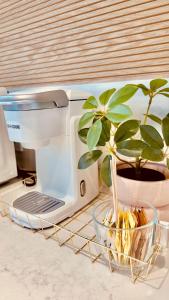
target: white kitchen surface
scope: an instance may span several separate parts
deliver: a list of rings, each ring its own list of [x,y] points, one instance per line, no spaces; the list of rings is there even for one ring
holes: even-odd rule
[[[168,273],[169,261],[169,254],[168,260],[163,257],[159,257],[158,261],[158,267],[154,267],[152,274],[145,283],[137,282],[136,285],[132,284],[127,276],[116,273],[118,272],[111,273],[107,267],[98,263],[92,264],[88,258],[80,254],[76,256],[70,249],[65,246],[60,248],[54,240],[45,240],[43,236],[37,233],[34,233],[27,229],[24,229],[13,223],[9,219],[0,217],[0,300],[94,300],[139,300],[143,299],[156,300],[167,300],[169,291],[169,277]]]

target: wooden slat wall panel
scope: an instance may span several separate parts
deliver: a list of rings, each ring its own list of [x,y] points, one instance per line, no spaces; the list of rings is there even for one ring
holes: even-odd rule
[[[74,83],[122,80],[136,78],[143,78],[159,76],[169,76],[169,0],[63,0],[27,0],[13,1],[9,0],[5,1],[0,0],[0,85],[12,86],[53,83]]]
[[[31,27],[39,27],[39,25],[44,25],[44,20],[49,20],[50,17],[50,23],[55,23],[56,21],[59,26],[59,23],[64,20],[64,25],[74,23],[78,21],[89,19],[89,23],[93,23],[92,17],[95,19],[98,19],[98,16],[101,16],[107,13],[116,13],[116,16],[113,17],[116,18],[120,15],[123,15],[122,9],[124,8],[124,2],[119,4],[115,1],[112,7],[111,1],[105,2],[99,1],[85,1],[85,7],[80,8],[78,3],[78,8],[73,7],[65,12],[65,6],[66,6],[66,10],[70,2],[66,5],[58,12],[58,4],[45,8],[45,13],[42,12],[37,14],[31,13]],[[146,3],[147,0],[145,0],[145,3],[141,5],[137,4],[138,0],[132,1],[130,1],[134,3],[127,7],[125,14],[130,15],[134,12],[138,13],[137,12],[137,6],[139,5],[140,11],[149,10],[149,6],[150,0]],[[12,29],[16,29],[20,27],[20,22],[24,26],[29,25],[29,19],[22,18],[15,23],[8,21],[9,28],[6,28],[5,23],[3,25],[4,29],[3,32],[10,32],[10,24],[12,27]],[[167,0],[160,5],[157,5],[153,8],[158,8],[162,5],[167,5]],[[81,3],[82,5],[83,1],[79,3]],[[118,4],[118,8],[116,5]]]

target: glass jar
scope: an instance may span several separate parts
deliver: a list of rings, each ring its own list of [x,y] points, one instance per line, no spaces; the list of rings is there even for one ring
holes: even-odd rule
[[[101,248],[101,253],[105,259],[113,267],[127,270],[132,267],[135,268],[139,268],[144,266],[149,258],[152,254],[155,243],[155,232],[156,226],[158,222],[157,213],[156,209],[149,203],[144,203],[145,210],[147,221],[146,225],[143,225],[139,227],[126,229],[122,228],[115,228],[115,226],[103,224],[103,221],[110,212],[111,209],[113,215],[112,201],[104,201],[95,207],[93,213],[94,225],[95,223],[96,236],[98,243],[103,246],[99,248],[99,252]],[[124,211],[131,210],[131,206],[130,208],[123,204],[120,204],[120,208]],[[137,206],[132,209],[140,209],[142,208]]]

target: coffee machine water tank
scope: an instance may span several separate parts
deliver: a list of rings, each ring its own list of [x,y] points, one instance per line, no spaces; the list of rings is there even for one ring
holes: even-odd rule
[[[5,122],[4,113],[1,107],[0,108],[0,184],[1,184],[17,176],[16,160],[15,158],[14,145],[9,140],[8,134]],[[6,89],[4,88],[0,88],[0,95],[6,95],[7,93]]]
[[[15,157],[14,147],[13,143],[9,141],[7,130],[4,117],[4,114],[1,107],[0,109],[0,184],[1,184],[17,176],[16,160]]]

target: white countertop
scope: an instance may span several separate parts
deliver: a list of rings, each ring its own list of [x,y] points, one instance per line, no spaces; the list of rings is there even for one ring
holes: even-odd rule
[[[135,286],[127,276],[115,272],[111,273],[107,267],[98,263],[92,264],[88,258],[80,254],[76,256],[70,249],[65,246],[60,248],[54,240],[46,240],[39,233],[33,234],[30,230],[19,227],[6,218],[0,218],[0,300],[89,300],[139,300],[143,299],[156,300],[167,300],[169,291],[169,277],[168,273],[169,261],[163,257],[159,257],[158,261],[158,267],[154,267],[152,274],[146,282],[137,282]]]

